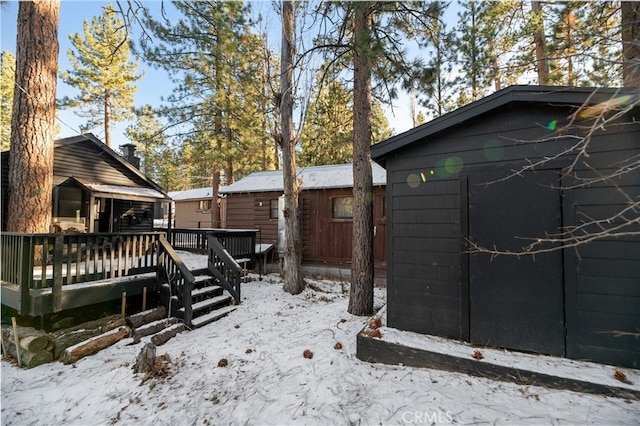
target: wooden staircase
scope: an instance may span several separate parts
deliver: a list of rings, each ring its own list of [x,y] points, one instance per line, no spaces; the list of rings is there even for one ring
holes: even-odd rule
[[[232,312],[240,301],[241,268],[218,241],[214,237],[210,237],[208,255],[208,268],[190,271],[182,261],[168,242],[162,237],[159,242],[160,246],[157,278],[161,284],[162,301],[167,307],[170,314],[182,320],[187,327],[196,328],[206,325]]]
[[[212,322],[228,314],[236,309],[235,302],[232,296],[219,284],[218,280],[208,274],[208,270],[202,270],[198,271],[193,271],[194,275],[194,288],[191,293],[191,308],[192,312],[191,327],[197,328]],[[186,307],[182,305],[177,311],[175,315],[184,321],[185,315]]]

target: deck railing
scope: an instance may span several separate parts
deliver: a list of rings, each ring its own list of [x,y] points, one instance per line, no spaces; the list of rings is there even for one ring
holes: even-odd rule
[[[241,291],[242,269],[233,257],[225,248],[219,240],[213,236],[209,236],[208,247],[208,268],[210,272],[231,295],[234,299],[236,304],[241,303]]]
[[[174,249],[164,237],[161,237],[159,241],[157,277],[157,281],[162,284],[163,299],[170,315],[175,317],[180,308],[184,307],[183,321],[190,327],[193,315],[192,308],[192,293],[194,286],[195,279],[193,275],[180,258]]]
[[[192,251],[204,254],[208,252],[208,236],[214,236],[231,256],[236,259],[246,258],[253,262],[257,259],[255,250],[257,230],[201,228],[199,229],[169,229],[167,238],[173,247],[178,250]]]
[[[20,289],[21,311],[28,311],[30,290],[46,289],[51,288],[53,293],[53,309],[59,308],[62,286],[67,285],[150,272],[155,272],[157,263],[157,242],[163,233],[159,232],[131,233],[110,233],[36,234],[14,233],[7,232],[0,234],[0,281],[7,283],[18,285]]]

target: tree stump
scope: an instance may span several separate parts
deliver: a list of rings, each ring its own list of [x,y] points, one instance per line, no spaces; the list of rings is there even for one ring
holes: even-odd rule
[[[153,371],[156,359],[156,346],[150,343],[146,343],[143,347],[136,360],[136,362],[133,368],[134,373],[143,373],[145,374]]]

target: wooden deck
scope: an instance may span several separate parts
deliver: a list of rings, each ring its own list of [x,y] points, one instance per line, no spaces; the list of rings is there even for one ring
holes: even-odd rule
[[[45,234],[1,233],[0,238],[0,280],[2,305],[16,311],[18,315],[23,315],[35,317],[120,299],[124,291],[128,297],[142,294],[145,287],[148,293],[159,292],[161,288],[160,281],[166,265],[159,261],[160,253],[167,248],[160,243],[161,239],[165,241],[166,232],[144,232],[146,233]],[[225,230],[224,236],[230,250],[255,259],[255,233],[242,230],[235,234],[233,230]],[[198,241],[205,241],[212,231],[200,230],[187,233]],[[200,250],[208,248],[206,241],[202,247],[194,247]],[[227,247],[223,244],[220,249],[227,251]]]

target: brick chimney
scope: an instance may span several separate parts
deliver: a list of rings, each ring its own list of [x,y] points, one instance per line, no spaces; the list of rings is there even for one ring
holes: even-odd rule
[[[128,143],[130,144],[121,145],[120,147],[123,153],[123,156],[126,160],[137,168],[141,167],[140,166],[140,158],[136,156],[135,155],[136,146],[133,144]]]

